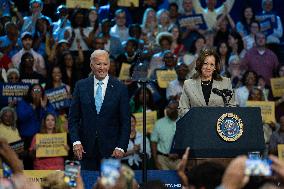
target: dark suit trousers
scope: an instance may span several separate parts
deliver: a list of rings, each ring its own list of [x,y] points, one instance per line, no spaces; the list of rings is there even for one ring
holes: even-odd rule
[[[96,152],[94,152],[94,157],[84,157],[84,153],[83,156],[83,157],[81,161],[80,160],[81,165],[81,169],[84,170],[94,170],[92,171],[96,170],[98,171],[100,170],[100,166],[102,158],[102,154],[101,156],[98,143],[98,137],[96,137],[95,142],[96,145],[95,146]]]

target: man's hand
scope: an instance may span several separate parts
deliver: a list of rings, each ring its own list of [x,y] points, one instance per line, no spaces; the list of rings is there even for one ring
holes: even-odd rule
[[[124,157],[124,152],[120,151],[122,150],[116,149],[115,149],[112,154],[111,156],[117,159],[120,159]]]
[[[183,187],[188,187],[189,183],[188,182],[188,178],[185,172],[188,159],[189,155],[189,149],[191,148],[187,147],[185,152],[182,157],[182,158],[177,167],[177,173],[180,178],[181,182]]]
[[[162,169],[162,167],[159,161],[157,160],[156,159],[155,164],[156,168],[160,170]]]
[[[85,153],[86,153],[83,148],[82,144],[77,144],[73,146],[73,150],[75,157],[79,160],[81,160],[84,152]]]
[[[249,176],[245,175],[245,163],[247,159],[245,156],[240,156],[232,160],[232,161],[227,168],[223,176],[222,181],[222,186],[223,184],[224,188],[233,189],[240,189],[247,184],[249,180]]]

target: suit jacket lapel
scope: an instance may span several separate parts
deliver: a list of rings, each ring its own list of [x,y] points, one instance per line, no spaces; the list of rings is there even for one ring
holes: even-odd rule
[[[93,76],[90,76],[88,79],[88,83],[86,87],[87,87],[88,91],[87,89],[87,95],[91,103],[91,104],[95,111],[96,111],[95,101],[94,96],[95,96],[94,93],[94,80]]]
[[[114,82],[112,77],[110,75],[109,78],[105,94],[104,98],[100,112],[102,112],[103,111],[106,104],[106,103],[110,102],[112,98],[112,94],[114,94]]]
[[[206,101],[205,103],[204,96],[202,90],[201,83],[201,79],[197,78],[199,79],[194,80],[195,83],[194,84],[195,87],[193,88],[193,92],[196,97],[196,100],[200,102],[199,103],[203,106],[206,106]],[[195,89],[197,90],[194,90]]]
[[[221,89],[220,86],[220,85],[219,81],[213,80],[211,92],[208,104],[210,106],[215,106],[216,104],[216,98],[219,98],[219,96],[213,93],[212,90],[214,88]]]

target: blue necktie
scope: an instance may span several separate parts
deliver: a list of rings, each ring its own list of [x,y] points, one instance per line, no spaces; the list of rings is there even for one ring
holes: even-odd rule
[[[103,101],[102,96],[102,86],[103,82],[101,80],[100,82],[99,80],[98,85],[96,92],[95,101],[96,108],[98,115],[100,112],[100,111],[102,104]]]

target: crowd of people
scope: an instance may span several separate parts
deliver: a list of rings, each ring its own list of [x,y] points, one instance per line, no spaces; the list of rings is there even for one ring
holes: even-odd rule
[[[247,101],[275,101],[275,122],[263,122],[265,146],[264,154],[278,155],[277,144],[284,144],[284,94],[276,95],[272,93],[271,79],[284,77],[284,63],[279,61],[278,55],[283,29],[280,16],[273,10],[273,0],[256,0],[262,7],[262,11],[258,13],[254,6],[248,2],[241,12],[241,20],[234,20],[230,14],[236,0],[228,0],[220,2],[213,0],[206,0],[204,8],[199,0],[161,0],[139,1],[139,6],[121,7],[117,0],[107,1],[94,1],[94,6],[87,9],[79,6],[67,8],[64,1],[56,0],[51,1],[33,0],[26,2],[2,0],[0,23],[0,86],[7,84],[15,85],[28,84],[28,90],[24,96],[15,98],[0,98],[0,138],[4,138],[10,144],[23,140],[23,150],[16,151],[26,169],[64,170],[64,159],[80,159],[84,156],[88,157],[92,150],[99,149],[103,157],[111,154],[133,169],[142,169],[142,133],[136,128],[138,121],[136,116],[143,111],[143,92],[141,84],[134,79],[141,73],[148,81],[146,87],[146,111],[155,113],[157,117],[153,127],[147,130],[146,152],[148,167],[152,169],[173,170],[180,168],[185,161],[170,151],[176,128],[176,123],[191,107],[202,106],[224,106],[223,99],[210,91],[214,88],[229,89],[234,93],[228,104],[232,106],[247,107]],[[34,155],[37,149],[35,135],[40,134],[67,133],[69,143],[63,147],[69,152],[67,157],[53,157],[39,158]],[[223,187],[242,188],[240,180],[235,183],[227,183],[231,174],[236,174],[233,166],[238,166],[239,171],[245,157],[235,159],[224,173],[224,168],[216,167],[221,171],[218,185]],[[66,99],[72,101],[68,106],[55,107],[45,93],[63,87],[67,92]],[[88,99],[97,95],[89,92],[93,87],[96,92],[102,90],[102,100],[106,99],[107,103]],[[279,168],[284,166],[272,155],[276,170],[283,180],[283,174]],[[167,80],[164,86],[160,80],[162,71],[169,74],[171,80]],[[97,165],[88,167],[93,159],[88,159],[88,163],[82,164],[85,169],[98,169]],[[99,75],[111,86],[112,90],[106,89],[105,83],[99,84]],[[118,126],[121,122],[125,123],[125,129],[129,124],[129,129],[119,131]],[[109,138],[120,140],[119,144],[110,144]],[[84,124],[84,130],[81,134],[77,128]],[[97,129],[90,127],[92,123],[98,124]],[[238,175],[238,179],[245,179],[244,175]],[[128,112],[129,103],[129,120],[124,110]],[[194,180],[195,175],[186,175]],[[265,27],[268,19],[270,27]],[[91,112],[97,112],[96,116],[92,116]],[[95,80],[90,79],[95,74]],[[197,188],[205,185],[196,185]],[[118,103],[113,102],[118,99]]]

